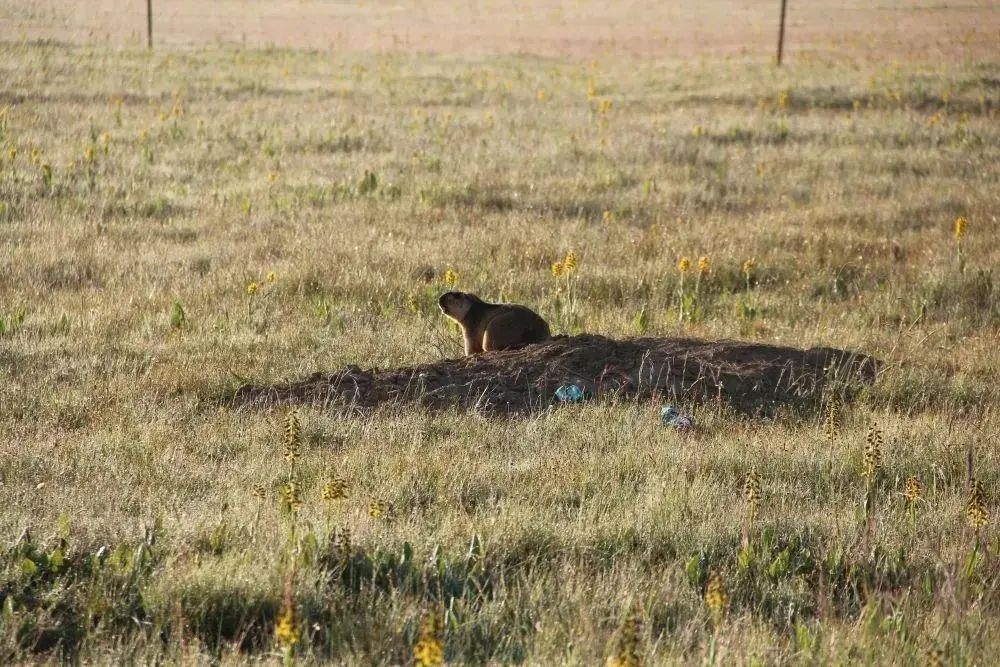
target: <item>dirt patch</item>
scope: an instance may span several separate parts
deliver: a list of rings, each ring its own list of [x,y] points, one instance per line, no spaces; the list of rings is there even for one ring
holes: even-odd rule
[[[261,406],[304,403],[337,408],[370,408],[385,403],[414,403],[433,409],[459,408],[491,414],[530,414],[553,403],[556,388],[565,383],[579,384],[592,399],[643,399],[658,395],[675,402],[715,400],[726,402],[740,412],[767,412],[780,405],[814,406],[828,392],[848,394],[873,381],[879,368],[878,360],[862,354],[829,348],[802,349],[731,341],[648,338],[615,340],[596,335],[562,336],[515,351],[489,353],[392,370],[364,370],[354,365],[332,373],[317,373],[301,381],[265,386],[245,386],[236,391],[233,401],[238,406]]]

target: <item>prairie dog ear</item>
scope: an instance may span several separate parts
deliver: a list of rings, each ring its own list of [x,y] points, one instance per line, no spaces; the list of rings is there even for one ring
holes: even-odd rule
[[[445,315],[460,323],[464,320],[472,306],[472,302],[465,293],[451,291],[453,292],[447,292],[440,297],[438,303],[440,308]]]

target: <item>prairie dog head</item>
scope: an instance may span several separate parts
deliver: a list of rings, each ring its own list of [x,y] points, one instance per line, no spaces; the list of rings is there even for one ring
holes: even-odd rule
[[[450,318],[460,323],[462,323],[475,303],[481,301],[474,295],[456,291],[450,291],[441,295],[438,301],[438,305],[443,313]]]

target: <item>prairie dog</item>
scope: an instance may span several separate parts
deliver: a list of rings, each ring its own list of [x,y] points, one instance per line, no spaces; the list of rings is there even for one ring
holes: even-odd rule
[[[489,351],[516,349],[531,343],[544,341],[550,337],[549,325],[538,314],[523,305],[486,303],[474,294],[455,291],[448,291],[439,298],[438,304],[444,314],[458,323],[462,327],[466,355]]]

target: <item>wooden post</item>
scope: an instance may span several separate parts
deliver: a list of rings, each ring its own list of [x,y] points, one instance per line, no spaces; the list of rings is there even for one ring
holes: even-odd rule
[[[152,6],[152,0],[146,0],[147,10],[147,42],[149,50],[153,48],[153,29]],[[780,61],[780,55],[779,57],[779,63]]]
[[[787,0],[781,0],[780,18],[779,27],[777,51],[777,57],[776,61],[778,66],[782,65],[784,34],[785,34],[785,24]]]

